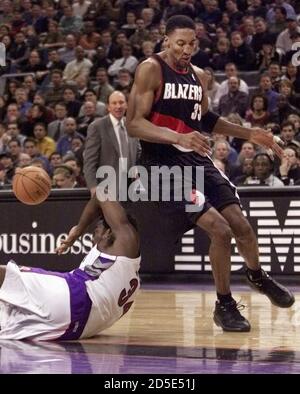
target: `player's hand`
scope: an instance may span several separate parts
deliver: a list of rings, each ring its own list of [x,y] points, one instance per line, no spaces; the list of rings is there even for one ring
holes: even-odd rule
[[[91,197],[93,197],[95,195],[96,191],[96,187],[92,187],[90,190]]]
[[[257,128],[253,128],[251,132],[250,142],[265,147],[265,148],[269,148],[280,158],[282,157],[283,151],[281,147],[282,146],[284,145],[283,140],[282,142],[280,138],[273,135],[272,132],[264,130],[264,129]]]
[[[186,134],[180,134],[179,136],[178,145],[186,149],[190,149],[196,152],[202,156],[210,155],[212,153],[211,150],[209,143],[209,138],[203,135],[199,132],[198,131],[194,131]]]
[[[281,163],[280,168],[279,166],[280,175],[283,176],[288,176],[288,173],[291,167],[291,164],[288,159],[289,158],[283,157]]]
[[[60,255],[65,252],[66,252],[68,248],[72,246],[77,239],[81,236],[81,231],[80,231],[78,226],[73,226],[75,227],[72,227],[66,239],[61,241],[61,244],[55,250],[56,253]]]

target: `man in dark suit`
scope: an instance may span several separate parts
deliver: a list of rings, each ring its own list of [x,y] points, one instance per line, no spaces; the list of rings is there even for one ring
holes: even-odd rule
[[[127,168],[123,167],[124,162],[120,161],[121,169],[125,172],[136,164],[140,151],[139,140],[129,137],[125,128],[124,120],[124,116],[127,109],[127,103],[125,95],[121,92],[115,91],[109,96],[107,107],[109,114],[91,123],[88,128],[86,143],[83,155],[84,159],[84,173],[87,185],[93,195],[95,191],[97,184],[96,172],[100,166],[110,166],[114,168],[117,174],[119,174],[119,159],[127,159]]]
[[[53,121],[49,123],[47,128],[48,134],[48,136],[57,141],[61,138],[63,137],[65,128],[65,121],[67,117],[67,107],[65,103],[61,102],[60,102],[55,105],[55,114],[56,120]]]

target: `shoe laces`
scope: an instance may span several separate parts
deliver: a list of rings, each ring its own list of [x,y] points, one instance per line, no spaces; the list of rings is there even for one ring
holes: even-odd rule
[[[262,279],[266,279],[264,278],[270,279],[270,277],[266,271],[262,269],[261,268],[262,275]]]
[[[227,318],[231,320],[232,319],[238,321],[244,321],[245,319],[240,312],[242,310],[245,308],[245,305],[241,304],[241,301],[236,302],[235,300],[234,300],[229,303],[225,304],[220,304],[220,308],[224,315],[225,317],[227,314]]]
[[[241,303],[243,301],[239,300],[238,302],[235,302],[235,307],[233,308],[239,311],[241,311],[245,309],[246,307],[245,305]]]
[[[234,299],[234,301],[229,302],[231,303],[220,304],[220,306],[223,310],[230,309],[232,311],[238,311],[238,312],[243,310],[247,307],[245,305],[241,303],[241,301],[240,299],[237,303]]]
[[[236,304],[236,309],[240,311],[244,310],[246,307],[245,305],[241,303],[241,300],[239,300]]]
[[[239,302],[235,302],[235,305],[232,305],[232,309],[231,310],[232,316],[235,316],[233,317],[240,320],[244,320],[244,318],[241,314],[240,311],[244,310],[245,309],[245,305],[241,303],[241,300],[237,301]]]

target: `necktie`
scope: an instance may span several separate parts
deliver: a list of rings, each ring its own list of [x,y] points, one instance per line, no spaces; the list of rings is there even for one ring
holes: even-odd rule
[[[61,131],[61,121],[58,121],[57,129],[56,130],[55,134],[53,138],[55,141],[58,141],[60,137]]]
[[[127,60],[128,59],[124,57],[122,62],[120,66],[122,69],[125,65]]]
[[[118,125],[120,142],[120,151],[121,157],[128,158],[128,145],[127,134],[126,130],[121,121],[120,121]]]
[[[101,96],[102,87],[103,86],[99,85],[97,95],[98,100]]]

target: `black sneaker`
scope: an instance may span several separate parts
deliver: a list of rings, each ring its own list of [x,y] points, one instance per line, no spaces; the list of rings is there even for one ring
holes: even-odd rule
[[[294,295],[286,288],[277,282],[262,269],[261,268],[262,273],[262,277],[254,281],[249,270],[246,268],[246,277],[249,284],[253,289],[261,293],[266,295],[270,300],[273,305],[283,308],[287,308],[293,305],[295,301]]]
[[[220,304],[219,301],[216,301],[214,315],[214,321],[216,325],[222,327],[223,330],[229,332],[249,332],[251,328],[250,323],[240,313],[239,309],[244,309],[244,305],[237,304],[235,300],[228,303]]]

